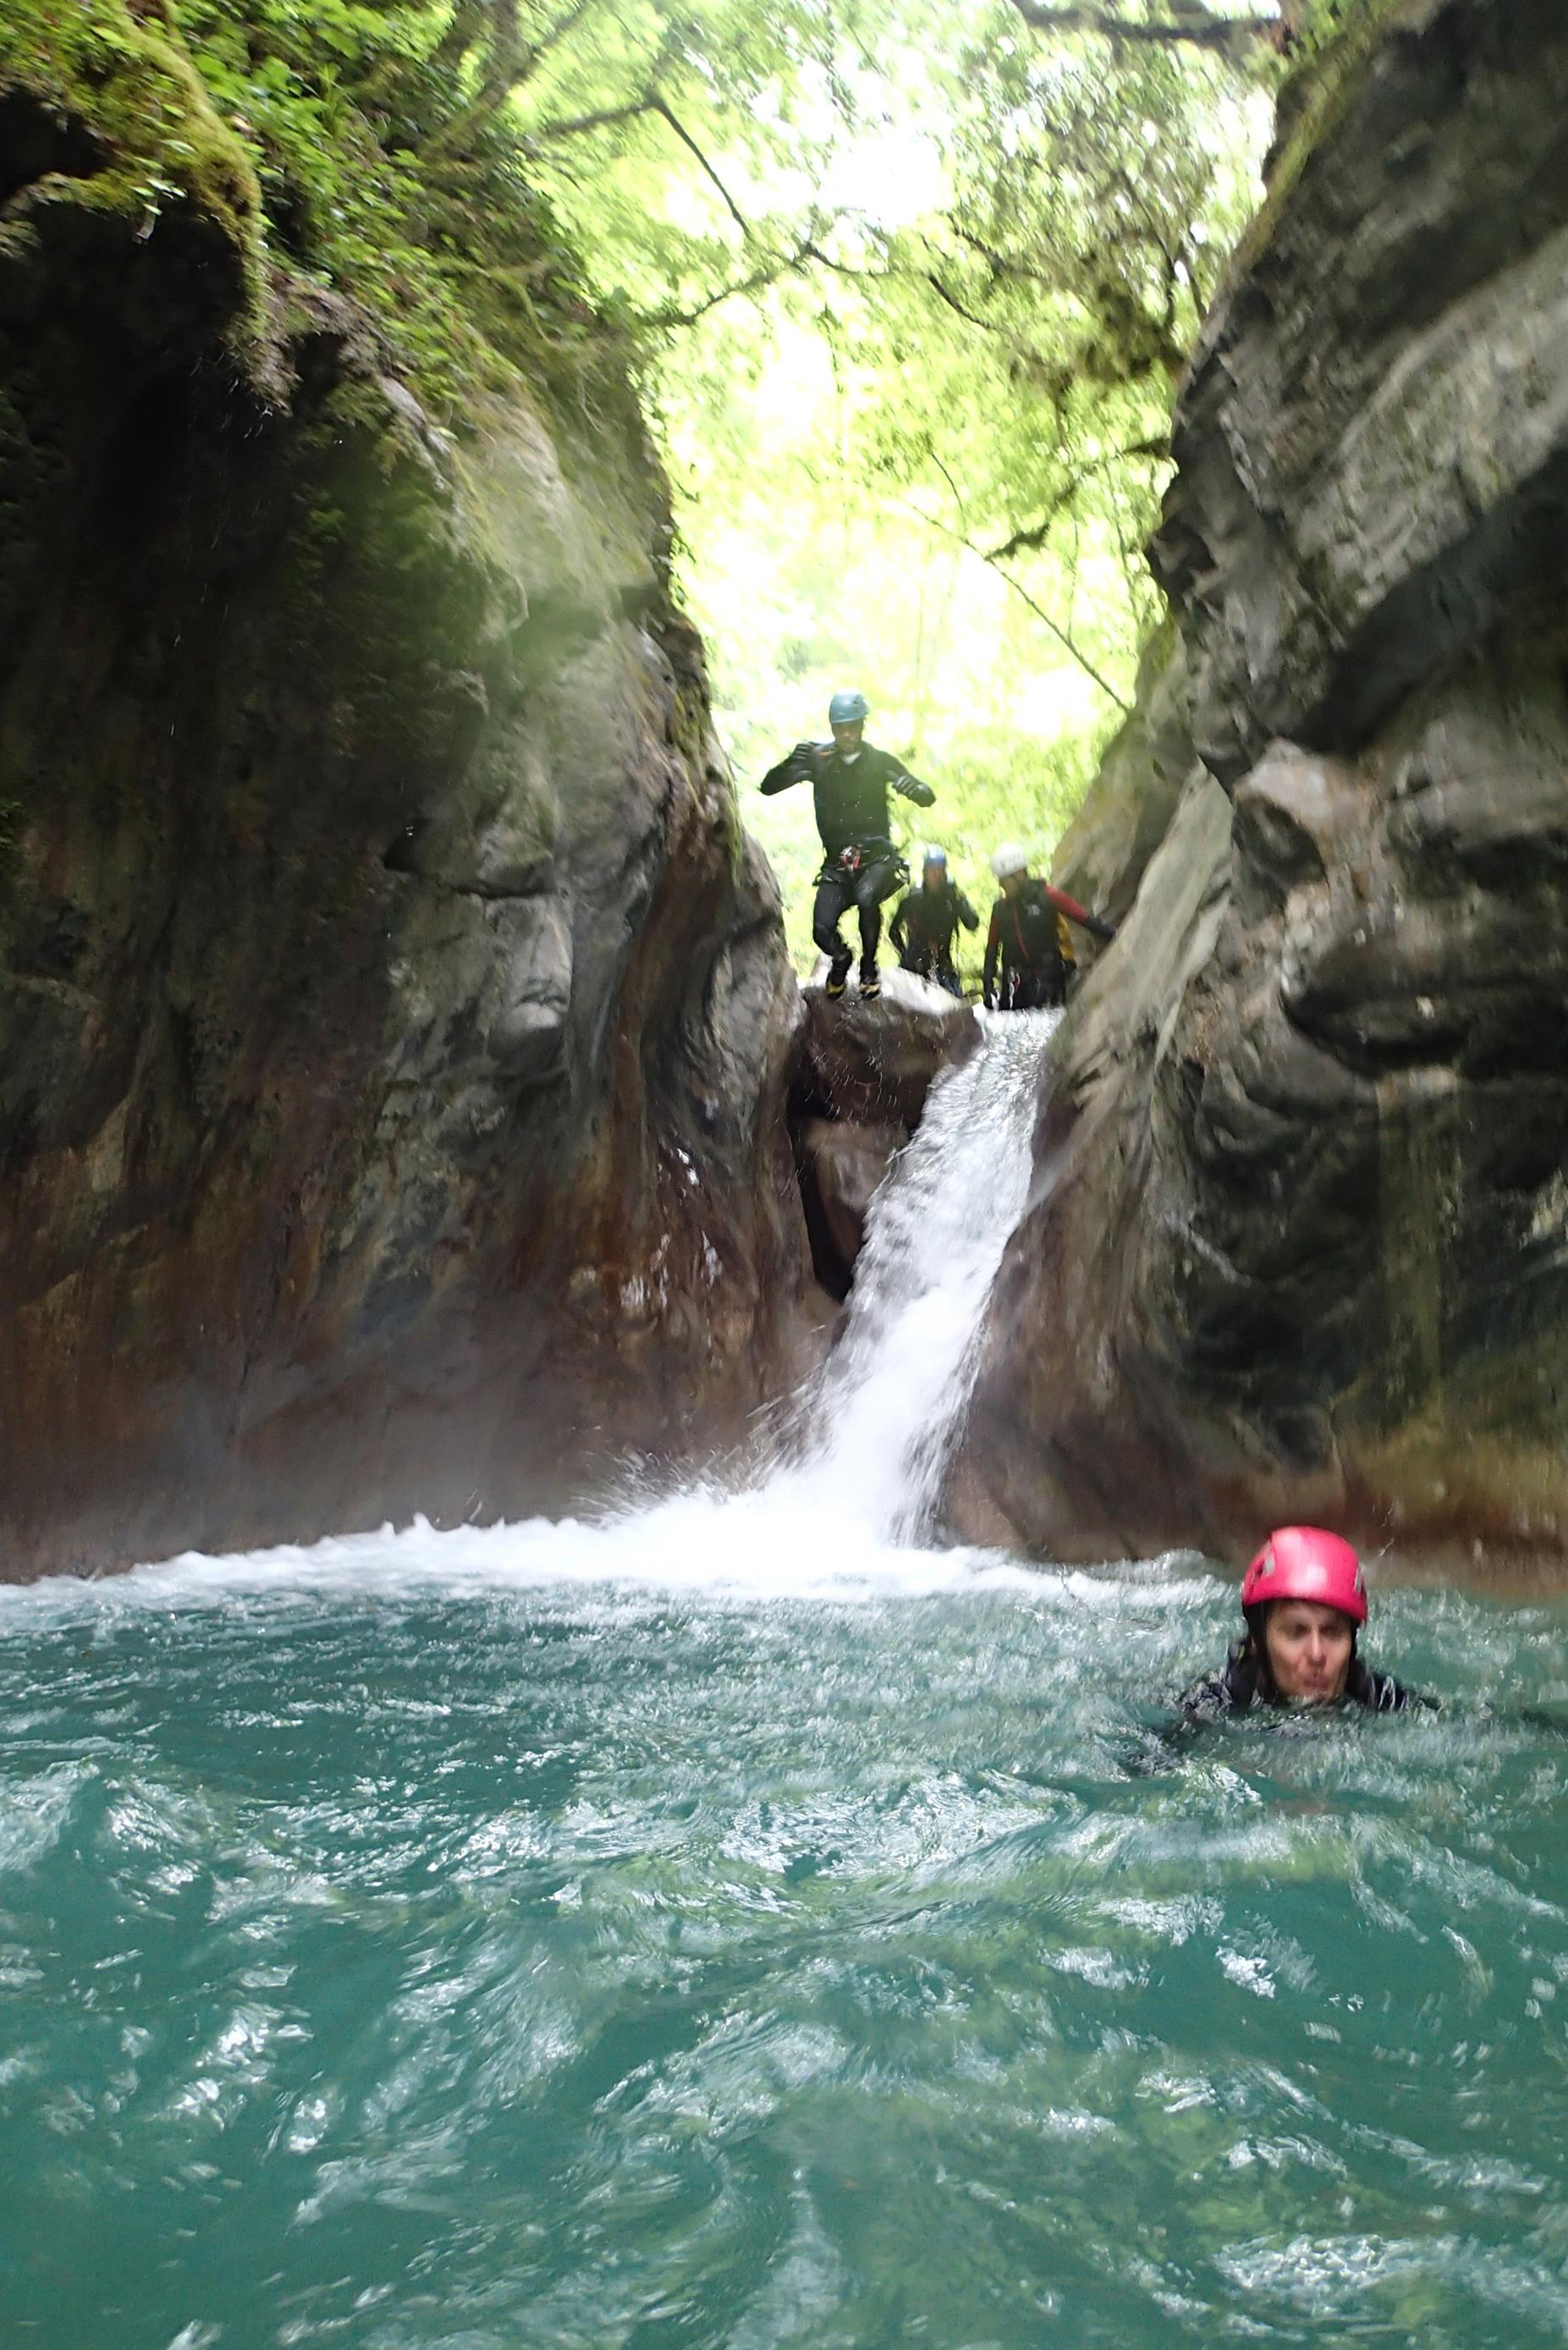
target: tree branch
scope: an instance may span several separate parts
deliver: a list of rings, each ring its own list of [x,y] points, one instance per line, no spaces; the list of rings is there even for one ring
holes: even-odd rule
[[[1160,21],[1126,19],[1106,5],[1068,5],[1068,0],[1012,0],[1016,11],[1033,30],[1048,34],[1085,32],[1096,35],[1116,45],[1191,46],[1226,54],[1235,54],[1261,40],[1279,47],[1283,35],[1280,18],[1274,16],[1255,16],[1230,18],[1213,15],[1199,0],[1170,0],[1172,16]]]
[[[742,235],[749,241],[753,234],[752,224],[739,208],[706,155],[679,120],[667,102],[655,94],[649,101],[649,109],[659,116],[691,153],[717,192]]]
[[[824,261],[814,238],[807,237],[789,254],[776,254],[745,276],[720,288],[687,309],[671,308],[642,315],[642,324],[652,328],[690,328],[725,302],[757,292],[808,265]]]
[[[1097,687],[1124,714],[1132,715],[1132,707],[1097,669],[1077,643],[1070,630],[1054,619],[1013,575],[1003,568],[998,559],[961,532],[955,530],[907,501],[898,501],[904,511],[992,567]]]
[[[573,0],[573,4],[529,44],[517,61],[512,82],[513,88],[520,87],[533,73],[553,47],[575,27],[583,16],[596,4],[596,0]]]
[[[544,141],[572,137],[634,120],[658,110],[658,103],[652,96],[646,96],[641,99],[554,122],[547,122],[529,130],[524,141],[524,146],[533,146]]]
[[[692,157],[715,190],[742,234],[749,243],[754,234],[753,226],[740,208],[705,153],[657,89],[650,89],[639,99],[553,122],[543,123],[527,133],[527,145],[582,135],[653,114],[662,120]]]
[[[1071,478],[1038,522],[1020,529],[993,549],[981,550],[985,560],[997,567],[1020,553],[1038,551],[1044,546],[1062,513],[1074,504],[1076,494],[1089,475],[1108,470],[1111,466],[1128,459],[1168,460],[1171,453],[1168,435],[1125,445],[1086,464]]]
[[[962,320],[981,332],[992,334],[1005,331],[971,310],[950,290],[934,269],[922,272],[926,281],[940,300]]]

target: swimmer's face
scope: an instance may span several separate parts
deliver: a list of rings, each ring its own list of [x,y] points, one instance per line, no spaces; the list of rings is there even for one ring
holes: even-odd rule
[[[860,748],[864,733],[864,721],[858,721],[852,723],[833,723],[831,730],[836,746],[840,753],[852,754]]]
[[[1275,1602],[1269,1609],[1264,1632],[1270,1670],[1280,1695],[1288,1701],[1309,1705],[1334,1703],[1343,1696],[1354,1649],[1354,1628],[1348,1617],[1338,1610],[1315,1602],[1289,1600]]]

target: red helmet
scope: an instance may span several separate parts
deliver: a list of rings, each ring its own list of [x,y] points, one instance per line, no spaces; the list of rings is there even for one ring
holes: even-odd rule
[[[1338,1609],[1359,1627],[1366,1623],[1367,1610],[1365,1580],[1356,1552],[1342,1538],[1320,1528],[1293,1526],[1275,1529],[1248,1568],[1241,1589],[1243,1610],[1280,1598],[1310,1601]]]

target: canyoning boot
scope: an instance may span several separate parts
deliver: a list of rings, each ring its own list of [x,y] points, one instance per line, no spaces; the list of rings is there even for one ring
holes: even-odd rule
[[[863,959],[860,966],[859,991],[863,999],[875,1000],[881,995],[881,983],[877,965],[874,960]]]
[[[831,1001],[839,999],[844,995],[853,954],[849,949],[842,949],[832,957],[824,987],[825,996]]]

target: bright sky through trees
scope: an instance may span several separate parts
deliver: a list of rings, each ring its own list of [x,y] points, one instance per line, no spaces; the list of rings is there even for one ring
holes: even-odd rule
[[[649,316],[690,320],[659,342],[651,376],[679,501],[684,589],[710,643],[721,731],[735,766],[744,815],[781,870],[796,951],[807,961],[805,900],[817,850],[805,798],[763,803],[753,788],[761,769],[802,734],[821,734],[833,687],[858,683],[873,702],[872,737],[907,755],[940,792],[929,822],[978,903],[990,899],[984,857],[1004,833],[1047,855],[1132,695],[1138,647],[1158,613],[1141,555],[1168,470],[1166,437],[1174,383],[1225,255],[1252,203],[1268,120],[1267,71],[1179,43],[1121,46],[1083,30],[1044,36],[1006,0],[882,2],[768,18],[780,44],[770,68],[763,17],[748,5],[729,16],[751,75],[744,101],[728,104],[722,76],[696,80],[713,107],[680,172],[654,169],[649,130],[672,146],[660,116],[589,176],[573,154],[553,192],[609,290]],[[1144,24],[1168,15],[1158,0],[1127,0],[1101,15]],[[709,0],[717,36],[728,0]]]

